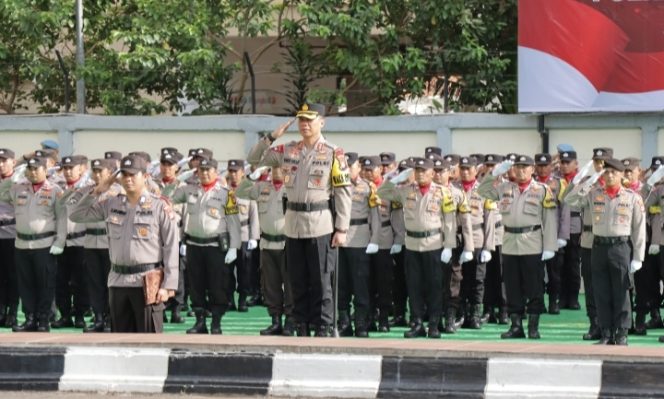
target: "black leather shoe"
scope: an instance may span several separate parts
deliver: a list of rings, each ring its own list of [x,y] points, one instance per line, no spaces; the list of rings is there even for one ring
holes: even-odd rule
[[[293,336],[295,333],[295,326],[291,318],[287,317],[286,316],[286,320],[283,326],[282,332],[282,336]]]
[[[171,314],[171,316],[170,323],[175,324],[181,324],[185,322],[184,318],[181,315],[179,311],[173,311]]]
[[[38,326],[37,325],[37,321],[34,315],[29,313],[26,317],[26,318],[24,323],[19,325],[15,325],[12,329],[13,332],[33,332],[37,331]]]
[[[82,329],[86,327],[86,323],[84,318],[81,314],[81,316],[76,316],[75,318],[74,327],[80,329]]]
[[[572,301],[568,303],[567,309],[572,310],[580,310],[581,308],[581,307],[578,301]]]
[[[603,329],[601,332],[601,337],[599,341],[594,344],[596,345],[611,345],[615,344],[613,333],[610,329]]]
[[[360,338],[368,338],[369,336],[369,332],[363,327],[356,327],[355,332],[355,337]]]
[[[266,328],[259,331],[260,335],[264,336],[273,335],[281,335],[283,331],[282,321],[281,320],[281,316],[273,316],[272,319],[272,324]]]
[[[50,332],[50,325],[48,315],[40,315],[38,319],[37,330],[37,332]]]
[[[582,339],[588,341],[592,341],[599,340],[601,337],[601,331],[597,323],[597,319],[591,319],[590,321],[590,325],[589,329],[587,333],[583,335]]]
[[[70,317],[61,317],[61,318],[52,323],[51,322],[51,327],[55,329],[66,328],[70,328],[74,327],[74,324]]]
[[[395,326],[396,327],[408,327],[408,323],[406,320],[404,315],[397,315],[392,318],[389,323],[391,327]]]
[[[618,328],[616,331],[615,336],[615,340],[614,344],[616,345],[623,346],[627,346],[628,344],[628,338],[627,329],[622,328]]]
[[[314,336],[317,337],[330,337],[331,335],[330,327],[326,325],[322,325],[317,328]]]
[[[558,303],[556,302],[550,302],[549,305],[548,309],[548,313],[552,315],[559,315],[560,313],[560,307]]]
[[[508,339],[525,338],[525,334],[523,328],[521,316],[520,314],[511,314],[510,317],[512,323],[508,331],[501,334],[501,339]]]
[[[414,323],[408,331],[404,332],[404,338],[409,338],[426,337],[427,333],[421,321],[416,321],[418,322]]]
[[[207,334],[208,332],[206,321],[205,314],[203,310],[195,310],[196,318],[196,323],[190,329],[186,330],[186,334]]]
[[[15,314],[11,314],[11,313],[7,315],[4,323],[4,327],[11,328],[13,328],[17,323],[17,318]]]

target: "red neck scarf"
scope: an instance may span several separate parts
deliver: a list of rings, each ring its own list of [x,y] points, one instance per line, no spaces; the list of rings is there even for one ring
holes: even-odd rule
[[[172,183],[175,179],[175,177],[164,177],[163,176],[162,181],[164,184],[168,184]]]
[[[68,181],[66,182],[68,187],[70,188],[74,186],[79,180],[80,182],[80,178],[72,181]]]
[[[419,189],[421,193],[423,196],[427,194],[430,188],[430,184],[426,184],[428,185],[419,185]]]
[[[276,190],[279,191],[283,185],[283,180],[274,180],[273,178],[272,183],[273,185]]]
[[[638,181],[634,181],[636,182],[630,182],[627,187],[633,190],[638,192],[639,190],[640,182]]]
[[[529,180],[523,183],[517,183],[519,187],[520,192],[523,193],[531,183],[532,181],[532,179],[529,179]]]
[[[612,187],[605,187],[605,191],[610,198],[613,199],[616,197],[620,189],[620,185],[618,184]]]
[[[377,187],[381,185],[383,181],[383,177],[381,176],[379,176],[373,180],[374,183]]]
[[[547,182],[549,178],[549,176],[537,176],[537,181],[539,181],[541,183],[547,183]]]
[[[2,175],[2,179],[4,179],[12,177],[14,173],[14,172],[13,170],[10,174],[6,175]]]
[[[201,184],[201,185],[204,190],[204,192],[208,192],[211,189],[216,185],[217,181],[214,181],[208,184]]]
[[[32,184],[33,190],[34,193],[38,192],[44,184],[46,182],[40,182],[42,183],[38,183]]]
[[[463,190],[466,192],[468,192],[472,189],[476,182],[476,180],[471,180],[473,181],[462,181]]]
[[[568,184],[569,183],[570,183],[577,173],[577,171],[574,171],[564,175],[564,177]]]

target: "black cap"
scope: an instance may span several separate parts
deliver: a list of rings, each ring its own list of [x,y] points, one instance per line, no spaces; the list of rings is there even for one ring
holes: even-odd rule
[[[498,163],[503,161],[504,157],[502,155],[496,154],[486,154],[484,158],[483,163],[486,165],[494,165]]]
[[[656,156],[652,157],[650,168],[652,169],[656,169],[663,165],[664,165],[664,156]]]
[[[118,160],[118,161],[122,159],[122,153],[121,153],[117,151],[108,151],[104,153],[104,158],[107,159],[111,159]]]
[[[0,148],[0,158],[5,159],[14,159],[15,155],[15,154],[12,150],[3,148]]]
[[[45,168],[47,167],[46,158],[42,157],[33,157],[27,160],[27,167],[32,168],[44,167]]]
[[[399,170],[404,170],[410,168],[414,168],[413,159],[414,158],[410,157],[405,159],[404,159],[399,162]]]
[[[135,174],[139,172],[145,173],[148,162],[146,159],[139,155],[131,155],[123,157],[120,163],[120,170],[131,174]]]
[[[478,164],[482,162],[484,158],[484,154],[480,153],[473,153],[475,154],[470,154],[469,157],[474,158],[475,158]]]
[[[611,168],[621,172],[624,172],[625,168],[625,166],[620,160],[612,158],[607,158],[609,159],[604,159],[604,167],[607,168]]]
[[[381,166],[381,157],[377,156],[365,156],[363,160],[361,162],[361,166],[366,169],[373,169]]]
[[[244,160],[233,159],[228,161],[228,170],[243,170],[245,165]]]
[[[395,162],[396,158],[395,154],[392,152],[383,152],[379,154],[380,158],[380,161],[382,165],[388,165],[392,163],[393,162]]]
[[[514,153],[509,153],[505,156],[504,160],[509,160],[513,162],[515,162],[517,157],[518,157],[518,154]]]
[[[107,169],[111,170],[115,169],[116,165],[115,160],[111,158],[107,158],[109,159],[95,159],[90,162],[91,169]]]
[[[414,168],[425,169],[432,169],[433,167],[433,162],[432,160],[427,158],[416,157],[412,160]]]
[[[537,153],[539,154],[535,154],[534,158],[536,166],[537,165],[550,165],[552,162],[552,158],[550,154],[546,153]]]
[[[441,157],[436,157],[438,158],[433,159],[433,169],[437,171],[449,169],[450,165],[448,161]]]
[[[517,155],[515,161],[514,159],[514,164],[517,165],[521,165],[532,166],[534,165],[534,161],[530,156],[524,155]]]
[[[346,152],[345,155],[347,163],[349,166],[353,164],[358,161],[359,157],[357,153],[355,152]]]
[[[203,158],[200,162],[198,168],[201,169],[208,169],[212,168],[217,169],[218,167],[218,162],[214,159]],[[234,161],[230,161],[229,160],[229,165],[230,163]],[[230,165],[229,168],[230,170]]]
[[[40,149],[42,150],[37,150],[33,153],[35,157],[44,158],[50,158],[54,160],[57,160],[57,153],[55,150],[49,149]]]
[[[598,148],[594,148],[593,151],[593,155],[592,159],[595,160],[606,160],[612,158],[613,158],[613,149],[608,147],[600,147]]]
[[[177,153],[179,152],[176,148],[172,147],[162,147],[160,151],[160,156],[166,154],[171,153]]]
[[[183,155],[178,152],[177,151],[172,153],[168,152],[164,153],[162,148],[162,154],[160,158],[160,162],[163,163],[177,164],[183,157]]]
[[[442,156],[442,149],[438,147],[434,146],[430,146],[425,148],[425,157],[429,158],[428,157],[428,155],[433,153],[438,155],[441,156]]]
[[[70,155],[72,156],[67,156],[62,158],[60,163],[62,167],[70,166],[83,165],[87,163],[87,158],[83,156],[79,155]]]
[[[459,167],[465,167],[467,168],[477,166],[477,159],[473,157],[461,157],[459,161]]]
[[[621,161],[625,168],[625,170],[632,170],[635,168],[640,167],[640,164],[641,160],[637,158],[631,157],[627,157],[629,158],[622,159]]]
[[[197,148],[195,151],[195,155],[191,155],[189,156],[196,157],[200,157],[210,159],[214,158],[213,157],[213,152],[210,150],[206,148]]]
[[[136,152],[131,152],[127,155],[134,156],[136,156],[141,158],[145,160],[146,163],[150,163],[151,161],[151,157],[147,152],[141,151],[134,151]]]
[[[296,114],[296,118],[302,118],[312,120],[319,116],[325,116],[325,107],[323,104],[315,103],[304,103],[300,108]]]
[[[197,155],[197,149],[195,148],[191,148],[193,149],[189,149],[188,153],[188,157],[193,157]]]
[[[454,166],[458,164],[460,160],[460,155],[456,154],[446,154],[448,155],[444,156],[444,159],[449,162],[450,166]]]
[[[577,153],[574,151],[564,151],[559,153],[559,158],[561,162],[564,161],[572,161],[577,159]]]

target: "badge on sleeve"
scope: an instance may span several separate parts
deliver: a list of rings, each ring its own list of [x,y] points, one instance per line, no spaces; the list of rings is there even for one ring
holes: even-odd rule
[[[335,151],[331,174],[333,187],[340,187],[347,186],[351,184],[350,174],[347,165],[343,150],[344,149],[338,148]]]

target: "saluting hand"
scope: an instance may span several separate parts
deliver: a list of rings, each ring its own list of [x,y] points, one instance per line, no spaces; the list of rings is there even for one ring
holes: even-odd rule
[[[290,126],[294,123],[297,118],[294,118],[281,125],[270,134],[270,135],[273,140],[277,140],[279,138],[283,136]]]
[[[116,180],[120,173],[119,169],[118,171],[114,173],[106,179],[99,183],[96,187],[93,192],[93,194],[98,195],[102,194],[110,189],[110,188],[116,181]]]
[[[585,176],[587,176],[593,166],[593,161],[591,160],[583,166],[575,176],[572,181],[575,185],[578,185]]]

